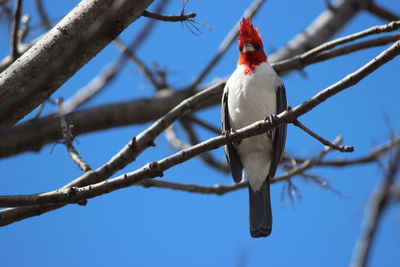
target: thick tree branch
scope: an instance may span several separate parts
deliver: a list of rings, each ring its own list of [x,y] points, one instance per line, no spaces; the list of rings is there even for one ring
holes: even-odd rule
[[[22,118],[51,95],[56,90],[71,76],[110,42],[126,27],[133,21],[137,19],[152,2],[152,0],[142,0],[134,1],[120,0],[116,1],[108,0],[99,1],[89,0],[83,0],[60,22],[26,52],[19,62],[15,62],[2,72],[0,82],[0,126],[10,126]]]
[[[181,151],[162,160],[150,163],[138,170],[112,179],[101,182],[96,182],[102,179],[106,179],[112,175],[115,171],[124,166],[149,145],[160,132],[167,127],[175,120],[183,116],[198,103],[207,98],[210,93],[216,91],[210,89],[206,92],[202,92],[188,100],[174,109],[141,134],[136,137],[136,143],[134,140],[128,144],[111,160],[111,164],[108,163],[102,166],[99,171],[94,172],[90,172],[67,185],[62,189],[49,193],[41,194],[37,201],[64,203],[74,202],[85,199],[90,198],[132,185],[144,179],[162,176],[164,171],[170,168],[188,160],[202,153],[224,145],[229,143],[225,135],[218,136]],[[292,122],[300,116],[310,111],[318,105],[334,95],[355,84],[381,66],[395,57],[400,53],[400,40],[375,58],[359,69],[346,77],[342,80],[326,88],[313,97],[289,111],[285,111],[278,115],[273,122],[263,120],[254,123],[237,131],[229,136],[229,142],[235,142],[244,138],[260,134],[272,129],[280,124]],[[35,206],[26,208],[5,209],[0,211],[0,225],[6,225],[18,220],[42,213],[61,206]]]

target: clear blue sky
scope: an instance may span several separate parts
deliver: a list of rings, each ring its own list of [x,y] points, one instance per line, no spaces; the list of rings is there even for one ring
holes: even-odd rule
[[[343,169],[318,168],[310,172],[329,181],[330,185],[341,192],[341,196],[300,178],[292,179],[302,196],[294,204],[281,199],[283,184],[272,185],[274,224],[272,235],[266,239],[251,239],[248,227],[248,191],[243,190],[221,196],[202,195],[161,189],[132,187],[90,200],[86,207],[74,205],[0,228],[1,266],[328,266],[345,266],[349,264],[356,239],[359,235],[366,204],[373,188],[380,182],[383,170],[370,165]],[[395,79],[399,74],[400,64],[398,57],[355,86],[336,96],[301,118],[304,123],[331,141],[338,135],[344,135],[344,143],[356,147],[353,154],[331,153],[330,158],[342,157],[351,158],[365,154],[376,145],[386,142],[390,134],[385,117],[397,132],[400,125],[398,113],[399,83]],[[169,72],[169,82],[178,88],[188,85],[214,54],[220,43],[251,1],[200,1],[190,0],[186,10],[198,13],[198,20],[212,27],[211,31],[204,29],[201,35],[195,36],[179,23],[159,23],[153,34],[137,52],[147,64],[157,63]],[[8,159],[0,159],[0,194],[18,194],[42,192],[55,189],[81,175],[81,171],[71,161],[62,145],[49,146],[36,153],[27,153]],[[268,0],[253,21],[258,26],[269,54],[283,45],[295,34],[304,29],[325,7],[322,1],[288,1]],[[290,106],[295,106],[360,67],[385,48],[376,48],[308,67],[305,77],[297,73],[284,77]],[[77,137],[76,147],[92,167],[96,168],[111,157],[134,136],[146,128],[149,124],[115,129]],[[398,267],[400,246],[399,209],[394,206],[385,213],[372,254],[372,266]],[[116,81],[86,106],[119,101],[153,94],[153,89],[130,62]],[[212,185],[218,183],[232,184],[230,176],[221,174],[208,168],[197,158],[166,172],[164,179],[178,182]],[[54,96],[67,98],[87,83],[108,63],[116,59],[119,53],[115,46],[110,45],[66,83]],[[289,125],[286,151],[299,156],[314,156],[322,149],[322,145],[294,127]],[[149,149],[123,171],[129,172],[152,160],[157,160],[174,152],[162,134],[156,141],[157,146]],[[237,53],[236,46],[231,48],[205,81],[229,76],[236,66]],[[384,22],[366,13],[361,13],[339,35],[346,35]],[[78,1],[44,1],[55,18],[62,18]],[[8,29],[3,22],[0,28],[0,58],[8,55]],[[216,126],[220,125],[219,107],[214,107],[198,115]],[[130,26],[122,36],[125,41],[130,41],[146,19],[142,18]],[[400,13],[399,1],[379,0],[377,2]],[[176,14],[180,12],[181,1],[172,1],[165,14]],[[25,1],[24,12],[31,12],[33,1]],[[223,149],[212,152],[219,159],[224,160]],[[210,137],[210,133],[203,133],[202,139]],[[46,112],[54,111],[54,107],[48,106]],[[32,32],[31,39],[41,32]]]

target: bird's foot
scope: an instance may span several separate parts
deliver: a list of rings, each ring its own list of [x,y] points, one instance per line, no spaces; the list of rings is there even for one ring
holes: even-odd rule
[[[222,136],[223,134],[228,142],[230,142],[231,141],[230,136],[235,133],[236,133],[236,131],[232,129],[228,130],[226,130],[222,132]],[[235,146],[240,144],[241,140],[234,142],[232,142],[233,146],[234,144]]]
[[[271,114],[267,116],[266,116],[264,120],[266,122],[270,122],[273,126],[278,118],[276,114]]]

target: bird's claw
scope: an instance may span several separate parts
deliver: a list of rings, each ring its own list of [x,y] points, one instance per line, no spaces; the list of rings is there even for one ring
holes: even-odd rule
[[[228,142],[230,142],[231,141],[230,136],[235,133],[236,133],[236,131],[232,129],[228,130],[226,130],[222,132],[222,136],[223,134]],[[241,141],[242,140],[236,142],[232,142],[233,145],[239,145]]]
[[[270,122],[272,124],[276,123],[275,122],[278,118],[276,114],[271,114],[267,116],[266,116],[264,120],[266,122]]]

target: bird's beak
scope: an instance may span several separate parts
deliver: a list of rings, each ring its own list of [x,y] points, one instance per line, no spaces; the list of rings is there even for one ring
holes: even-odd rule
[[[255,49],[253,45],[251,43],[247,42],[248,43],[245,43],[243,47],[241,52],[244,53],[248,52],[252,52],[256,50]]]

